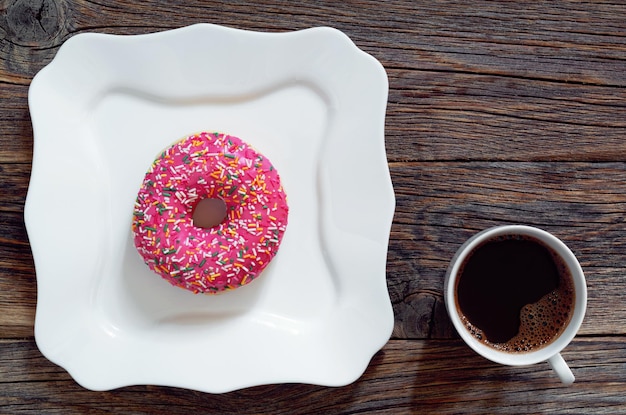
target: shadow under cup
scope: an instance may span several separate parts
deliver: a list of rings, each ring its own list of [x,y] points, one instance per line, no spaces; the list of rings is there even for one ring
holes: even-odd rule
[[[528,365],[544,361],[548,361],[564,383],[573,383],[573,376],[558,353],[573,339],[581,325],[585,314],[587,298],[585,278],[582,270],[575,256],[565,244],[550,233],[537,228],[521,225],[509,225],[487,229],[475,235],[463,244],[455,254],[446,273],[444,296],[447,310],[452,322],[462,339],[475,351],[484,357],[498,363],[515,366]],[[570,316],[559,322],[561,326],[553,337],[539,345],[532,345],[528,350],[506,347],[507,342],[489,341],[480,330],[480,326],[464,315],[459,308],[459,295],[457,291],[460,281],[464,276],[465,268],[472,258],[489,244],[495,244],[509,240],[525,240],[540,247],[553,256],[554,261],[551,265],[565,267],[564,272],[571,282],[570,286],[573,293],[573,302]],[[499,251],[495,249],[482,252],[481,262],[489,264],[491,262],[511,267],[516,267],[513,259],[509,261],[506,250],[518,249],[509,247]],[[512,289],[514,291],[523,291],[526,281],[518,275],[516,283],[523,285]],[[540,299],[534,299],[529,307],[536,307],[539,302],[547,300],[550,293]],[[522,264],[525,269],[533,270],[532,265],[543,267],[548,263],[532,264]],[[505,276],[494,280],[494,284],[509,284]],[[514,251],[513,256],[519,261],[524,254]],[[484,297],[485,307],[490,307],[489,297]],[[484,313],[489,319],[489,313],[497,313],[498,311],[488,310]],[[524,318],[520,316],[517,321],[519,327]],[[537,258],[531,257],[525,261],[534,262]],[[492,314],[494,320],[501,316]],[[537,323],[541,326],[541,319],[537,318]]]

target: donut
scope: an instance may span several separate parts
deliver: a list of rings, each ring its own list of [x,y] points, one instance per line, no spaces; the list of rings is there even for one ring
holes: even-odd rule
[[[132,229],[135,247],[149,268],[173,285],[195,293],[214,294],[246,285],[259,276],[278,252],[288,221],[287,198],[278,173],[269,160],[238,137],[221,133],[200,132],[182,139],[163,151],[155,160],[146,173],[137,195],[132,216]]]

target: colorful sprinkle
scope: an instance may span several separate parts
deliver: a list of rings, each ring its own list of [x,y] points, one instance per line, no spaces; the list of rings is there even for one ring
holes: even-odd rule
[[[244,285],[255,279],[260,274],[277,252],[287,225],[288,209],[286,197],[277,172],[267,158],[262,156],[239,138],[219,133],[202,132],[185,138],[161,153],[149,169],[141,186],[134,206],[132,227],[135,245],[148,267],[172,284],[196,293],[216,293]],[[221,198],[226,203],[228,214],[222,223],[211,228],[200,228],[193,225],[192,214],[197,203],[204,198]]]

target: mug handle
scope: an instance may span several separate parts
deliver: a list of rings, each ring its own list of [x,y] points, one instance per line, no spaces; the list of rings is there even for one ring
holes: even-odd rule
[[[571,370],[559,352],[553,356],[547,361],[550,366],[556,373],[559,378],[563,384],[569,385],[574,382],[575,378]]]

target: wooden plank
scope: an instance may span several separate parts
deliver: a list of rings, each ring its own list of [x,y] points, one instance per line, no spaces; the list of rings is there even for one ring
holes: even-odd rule
[[[15,212],[3,212],[0,208],[0,228],[3,232],[0,236],[0,338],[32,336],[36,304],[36,280],[33,260],[23,220],[22,214]]]
[[[464,160],[555,161],[608,161],[623,160],[626,152],[626,89],[593,85],[576,85],[501,76],[488,76],[408,70],[389,70],[390,92],[387,116],[386,144],[389,161]]]
[[[2,104],[2,111],[0,111],[0,149],[0,163],[23,163],[30,164],[32,161],[33,143],[33,136],[30,115],[28,111],[27,94],[27,86],[4,83],[0,82],[0,101]],[[2,76],[3,68],[0,67],[0,76]],[[0,65],[5,62],[0,59]]]
[[[526,80],[501,77],[400,70],[389,70],[390,86],[386,133],[388,158],[392,161],[449,160],[527,160],[610,161],[623,159],[626,148],[626,89],[596,86],[583,86],[541,81],[530,82]],[[32,155],[32,128],[26,100],[27,87],[19,85],[8,85],[0,89],[0,99],[8,108],[0,114],[0,125],[4,132],[0,139],[0,162],[15,163],[30,163]]]
[[[24,163],[0,163],[0,313],[0,337],[5,338],[31,336],[33,332],[33,328],[36,304],[36,279],[33,259],[24,221],[23,212],[30,173],[30,164]]]
[[[0,212],[11,212],[22,213],[23,211],[30,178],[30,164],[26,163],[17,164],[11,163],[0,163]]]
[[[26,103],[27,87],[33,75],[52,59],[61,44],[71,36],[87,31],[124,34],[146,33],[201,22],[212,22],[251,30],[286,31],[321,25],[335,26],[347,33],[359,46],[379,59],[389,71],[391,89],[387,126],[389,157],[393,160],[465,159],[540,160],[612,160],[623,151],[626,113],[626,46],[620,41],[626,29],[625,6],[603,3],[591,14],[579,3],[568,4],[568,19],[562,19],[563,6],[547,4],[529,5],[486,3],[470,8],[451,2],[448,9],[411,2],[399,2],[380,7],[378,2],[361,1],[315,6],[294,4],[290,19],[280,19],[284,11],[270,4],[247,3],[199,5],[173,1],[169,6],[140,2],[119,2],[115,7],[87,1],[75,2],[70,9],[63,1],[48,10],[47,31],[39,30],[33,21],[32,30],[19,29],[11,19],[28,18],[24,1],[17,1],[6,10],[8,20],[3,22],[7,36],[0,40],[0,98],[7,109],[0,118],[3,135],[0,144],[0,162],[28,162],[32,149],[32,131]],[[147,16],[157,15],[161,10],[167,18],[146,23]],[[525,23],[521,25],[518,18],[519,8],[524,8]],[[377,16],[364,22],[364,16]],[[502,6],[511,11],[502,14]]]
[[[612,333],[625,334],[626,311],[621,306],[621,294],[626,288],[620,258],[626,249],[623,230],[626,207],[626,163],[502,163],[427,162],[423,163],[392,163],[391,167],[397,203],[388,256],[388,284],[396,316],[395,338],[449,338],[454,336],[442,300],[443,277],[450,258],[465,239],[481,229],[503,223],[522,223],[538,226],[554,233],[565,241],[578,256],[587,275],[589,290],[589,310],[581,332],[595,335]],[[16,184],[9,185],[22,195],[0,202],[0,211],[7,210],[1,217],[3,234],[0,238],[0,304],[6,312],[0,314],[0,328],[11,337],[31,335],[36,297],[34,268],[21,213],[15,210],[23,198],[26,166],[15,165],[6,167],[0,178]]]
[[[23,218],[23,212],[30,172],[30,164],[0,163],[0,305],[0,330],[1,338],[31,336],[33,332],[33,326],[36,302],[36,281],[33,260]]]
[[[68,414],[143,413],[172,415],[200,411],[206,414],[233,414],[242,412],[283,414],[310,413],[341,414],[367,412],[398,414],[415,413],[460,414],[491,413],[569,413],[581,411],[587,414],[612,414],[626,411],[623,397],[626,392],[623,376],[626,371],[626,342],[623,337],[577,338],[563,352],[578,380],[570,387],[562,386],[545,363],[523,368],[501,366],[481,358],[459,341],[391,341],[373,359],[364,375],[353,384],[337,388],[298,384],[260,386],[219,395],[206,394],[182,389],[152,386],[133,386],[105,392],[94,392],[83,389],[62,369],[46,360],[37,350],[32,339],[0,341],[0,407],[3,413],[38,414]]]
[[[159,2],[140,2],[118,1],[112,5],[82,0],[69,4],[65,1],[45,1],[47,14],[38,26],[32,17],[38,10],[28,12],[27,1],[17,1],[5,7],[7,19],[4,23],[9,41],[2,50],[18,76],[32,75],[40,64],[50,59],[50,53],[71,35],[89,30],[122,33],[139,33],[203,22],[214,23],[254,30],[283,31],[323,25],[334,26],[344,31],[364,47],[376,52],[391,67],[412,67],[450,71],[488,73],[506,73],[523,78],[556,79],[566,82],[624,85],[623,62],[624,4],[595,3],[591,13],[587,4],[578,2],[523,4],[507,2],[477,2],[468,8],[464,2],[454,1],[434,4],[406,1],[387,2],[382,8],[378,1],[321,2],[314,4],[295,3],[286,8],[273,2],[233,2],[220,1],[202,4],[181,1]],[[29,56],[24,50],[34,46],[31,51],[36,56]],[[396,59],[384,59],[395,52]]]

